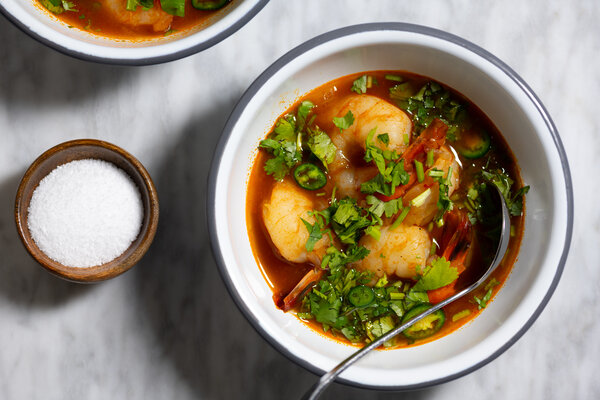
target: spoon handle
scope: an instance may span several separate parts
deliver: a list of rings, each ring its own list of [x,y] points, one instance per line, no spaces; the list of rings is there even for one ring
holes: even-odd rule
[[[437,304],[405,323],[388,332],[376,340],[353,353],[320,378],[318,382],[309,389],[302,398],[302,400],[316,400],[332,381],[350,366],[359,360],[372,350],[378,347],[388,340],[392,338],[417,322],[440,309],[459,298],[471,292],[481,285],[491,274],[501,262],[508,247],[510,239],[510,215],[503,197],[500,191],[496,188],[498,194],[501,200],[502,214],[501,232],[500,239],[495,256],[490,266],[484,274],[473,284],[443,301]]]

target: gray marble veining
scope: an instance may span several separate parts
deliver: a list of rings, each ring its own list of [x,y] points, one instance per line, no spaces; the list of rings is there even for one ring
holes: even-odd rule
[[[429,0],[425,2],[336,0],[274,0],[252,21],[227,40],[202,53],[172,63],[144,68],[129,68],[92,64],[67,57],[37,43],[0,18],[0,253],[0,399],[295,399],[316,378],[278,353],[257,334],[237,310],[220,279],[209,248],[205,211],[206,178],[212,151],[228,115],[240,95],[258,74],[289,49],[316,35],[345,25],[378,21],[403,21],[436,27],[464,37],[500,57],[531,85],[554,117],[569,157],[575,186],[575,231],[568,263],[556,293],[534,326],[502,356],[470,375],[431,389],[401,394],[370,391],[336,385],[327,392],[326,399],[599,399],[600,389],[597,369],[600,357],[600,269],[598,265],[600,233],[600,210],[594,197],[600,190],[594,159],[600,148],[600,121],[598,110],[600,87],[600,6],[598,0],[560,1],[556,0],[504,1]],[[152,249],[137,267],[117,279],[92,287],[66,283],[47,274],[27,256],[16,235],[12,214],[15,189],[26,167],[43,151],[59,142],[80,137],[101,138],[126,148],[145,164],[157,184],[161,203],[161,222]]]

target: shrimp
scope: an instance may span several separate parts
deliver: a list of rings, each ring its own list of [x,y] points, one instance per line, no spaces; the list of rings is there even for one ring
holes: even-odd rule
[[[387,226],[381,228],[381,236],[379,240],[367,235],[363,236],[358,243],[370,250],[370,254],[362,260],[356,263],[356,267],[362,270],[368,270],[373,272],[377,278],[385,274],[390,275],[395,275],[400,278],[414,278],[417,274],[417,265],[425,266],[430,252],[432,241],[427,231],[421,227],[402,224],[394,229]]]
[[[377,97],[369,95],[351,95],[341,100],[338,107],[334,107],[334,111],[331,117],[344,117],[350,110],[354,116],[354,123],[340,134],[338,130],[333,136],[341,135],[344,141],[350,141],[352,145],[360,145],[366,151],[366,141],[371,130],[376,129],[376,134],[388,134],[389,141],[387,145],[378,140],[374,139],[372,144],[384,150],[390,150],[402,153],[407,147],[407,142],[406,138],[410,138],[412,127],[412,122],[408,115],[402,110],[388,102]],[[340,142],[333,139],[336,145]]]
[[[274,185],[269,201],[263,204],[263,219],[265,226],[272,241],[282,257],[291,262],[298,263],[310,262],[316,265],[320,265],[320,260],[328,247],[329,239],[326,235],[316,243],[312,252],[307,252],[306,243],[309,237],[309,233],[301,218],[314,225],[315,218],[308,213],[314,209],[313,201],[293,183],[286,180]]]
[[[439,195],[439,184],[428,176],[428,171],[435,169],[443,171],[445,179],[451,167],[452,174],[449,182],[448,193],[450,197],[460,183],[460,166],[454,155],[448,146],[444,145],[440,149],[434,150],[434,163],[432,167],[425,172],[426,179],[422,183],[418,183],[411,187],[406,193],[404,197],[404,201],[407,205],[413,199],[430,188],[430,195],[418,207],[412,206],[409,212],[403,222],[403,224],[424,226],[430,222],[435,216],[438,210],[437,206]]]
[[[342,100],[327,118],[331,120],[335,117],[341,117],[351,111],[354,116],[354,123],[342,132],[336,129],[330,136],[337,149],[336,156],[329,169],[340,195],[356,197],[360,192],[360,184],[377,175],[377,171],[374,167],[355,168],[349,160],[363,155],[366,148],[366,141],[371,130],[376,128],[376,134],[382,134],[387,133],[389,141],[387,145],[375,138],[372,144],[384,150],[391,150],[400,153],[406,149],[405,137],[410,137],[412,126],[411,120],[403,111],[386,101],[370,95],[351,95]]]
[[[166,31],[170,28],[173,18],[174,17],[163,10],[159,1],[157,0],[154,1],[154,7],[145,10],[143,7],[137,7],[136,11],[130,11],[126,9],[127,0],[100,0],[105,8],[121,23],[130,27],[151,26],[155,32],[161,32]]]

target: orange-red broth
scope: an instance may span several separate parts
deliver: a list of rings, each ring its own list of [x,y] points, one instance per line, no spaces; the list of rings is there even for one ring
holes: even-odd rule
[[[121,23],[103,6],[101,1],[95,0],[70,0],[77,11],[65,11],[60,14],[54,14],[49,11],[39,2],[39,6],[69,26],[90,32],[96,35],[114,39],[137,41],[160,37],[173,33],[186,31],[203,24],[213,15],[221,10],[211,11],[196,10],[192,5],[190,0],[186,0],[185,11],[185,17],[174,16],[171,25],[163,30],[155,31],[152,25],[145,25],[133,26]],[[160,8],[160,2],[155,0],[154,7]]]
[[[250,241],[257,264],[274,294],[274,299],[285,296],[313,266],[309,264],[294,264],[282,258],[273,244],[265,227],[262,217],[263,203],[269,199],[275,180],[266,174],[263,167],[269,156],[265,151],[259,151],[254,162],[249,178],[246,206],[246,216]],[[315,104],[316,124],[327,133],[336,129],[332,122],[319,117],[336,99],[352,94],[351,89],[353,81],[366,73],[376,79],[377,84],[368,89],[367,93],[393,103],[389,96],[389,88],[398,83],[384,79],[386,74],[395,74],[411,80],[417,88],[431,80],[417,75],[399,71],[369,71],[345,76],[329,82],[311,91],[297,100],[282,116],[295,111],[302,101],[308,100]],[[515,182],[515,187],[522,187],[522,181],[516,159],[506,142],[492,122],[472,103],[455,91],[443,86],[464,103],[468,104],[469,116],[475,127],[483,127],[490,135],[492,145],[486,157],[474,160],[468,160],[460,156],[463,168],[461,174],[461,184],[452,197],[459,197],[454,203],[462,203],[465,199],[468,185],[481,170],[483,161],[489,157],[489,168],[502,167]],[[474,319],[481,311],[473,300],[473,295],[482,298],[486,291],[481,287],[472,294],[460,299],[445,307],[446,321],[440,331],[430,337],[412,343],[400,334],[397,339],[395,348],[421,344],[437,339],[450,333]],[[511,217],[511,223],[514,228],[506,256],[491,277],[500,282],[492,290],[492,300],[506,280],[516,259],[521,242],[524,228],[524,211],[522,217]],[[471,263],[466,271],[460,275],[456,288],[460,290],[478,278],[486,267],[483,262],[479,246],[475,244],[471,250],[473,254]],[[316,209],[323,209],[327,207],[334,186],[329,178],[326,186],[318,191],[310,192]],[[333,331],[323,332],[321,324],[313,320],[299,319],[317,332],[337,341],[361,347],[362,343],[352,343],[340,334],[336,335]],[[470,315],[452,322],[452,316],[468,308]],[[440,230],[434,229],[431,233],[433,237],[439,240]],[[327,194],[318,197],[315,192]],[[460,140],[454,144],[460,145]]]

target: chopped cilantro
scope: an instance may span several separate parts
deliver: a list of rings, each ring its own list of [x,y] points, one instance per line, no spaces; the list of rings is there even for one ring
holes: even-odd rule
[[[381,217],[384,213],[387,218],[391,217],[400,211],[403,207],[402,200],[401,198],[395,199],[385,202],[372,195],[368,195],[366,198],[367,203],[372,206],[368,210],[379,217]]]
[[[441,257],[432,261],[431,266],[426,269],[424,273],[415,285],[412,290],[421,291],[433,290],[447,285],[455,281],[458,277],[458,272],[456,268],[451,267],[450,262]]]
[[[341,117],[334,117],[333,120],[334,125],[339,128],[341,133],[344,129],[348,129],[354,122],[354,117],[353,112],[349,110],[345,116]]]
[[[528,193],[530,186],[525,186],[519,189],[511,196],[511,188],[514,182],[506,173],[500,170],[490,172],[486,171],[481,172],[483,178],[494,185],[499,189],[507,203],[507,206],[512,216],[519,216],[522,214],[523,204],[523,196]]]
[[[354,81],[351,90],[359,94],[365,94],[367,91],[367,75],[363,75]]]
[[[56,14],[60,14],[65,11],[62,4],[61,0],[41,0],[42,4],[50,11]]]
[[[458,125],[464,118],[464,113],[465,107],[451,95],[449,91],[443,88],[434,81],[430,81],[420,88],[420,90],[415,94],[409,82],[401,83],[390,88],[390,97],[395,100],[398,106],[409,113],[412,117],[416,136],[418,135],[436,118],[441,119],[449,128],[447,134],[449,140],[456,140],[458,132]]]
[[[309,233],[309,237],[305,245],[306,250],[309,252],[313,251],[315,245],[322,237],[325,231],[318,221],[311,225],[309,222],[302,218],[301,219],[306,227]]]
[[[328,135],[324,132],[317,128],[315,130],[311,130],[311,134],[308,138],[307,144],[312,153],[321,161],[326,169],[328,168],[328,164],[332,163],[335,158],[337,148],[333,143]]]
[[[387,196],[391,196],[399,185],[404,185],[408,183],[409,179],[409,174],[405,171],[403,159],[397,160],[401,157],[394,152],[384,151],[374,145],[373,138],[376,132],[376,127],[369,132],[366,141],[366,149],[364,159],[367,162],[372,162],[377,166],[379,173],[372,179],[361,184],[361,192],[368,194],[380,193]],[[383,135],[378,135],[378,138]]]
[[[341,242],[345,244],[355,244],[363,233],[362,230],[374,224],[373,218],[369,218],[368,213],[356,204],[356,200],[350,198],[346,198],[334,203],[330,206],[331,218],[331,224],[335,233]]]
[[[309,115],[314,105],[312,102],[308,101],[303,101],[298,108],[297,113],[297,115],[298,119],[304,123],[306,122]]]
[[[382,134],[377,135],[377,140],[386,145],[389,145],[389,135],[386,133]]]
[[[265,172],[269,175],[272,175],[275,180],[281,181],[289,173],[291,168],[301,161],[301,154],[297,151],[295,142],[285,141],[279,141],[272,139],[266,139],[260,142],[259,147],[264,149],[271,153],[274,157],[266,161],[264,168]]]

